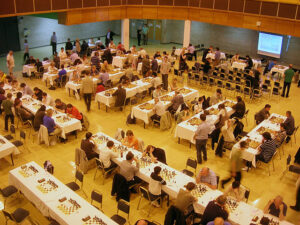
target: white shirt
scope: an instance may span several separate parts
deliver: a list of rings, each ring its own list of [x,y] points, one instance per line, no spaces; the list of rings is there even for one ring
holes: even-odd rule
[[[153,98],[160,97],[162,94],[161,90],[155,89],[153,92]]]
[[[118,156],[118,154],[114,152],[107,147],[103,147],[105,148],[101,148],[100,151],[99,158],[101,162],[102,162],[105,168],[109,168],[111,164],[111,161],[109,161],[113,158],[117,158]]]
[[[47,97],[42,99],[42,103],[48,106],[55,106],[55,104],[53,98],[49,95],[47,93]]]
[[[60,59],[62,60],[68,57],[67,56],[67,55],[65,51],[60,51],[59,54]]]
[[[8,64],[7,62],[7,67],[14,67],[15,66],[14,59],[13,55],[8,54],[7,56],[7,60]]]
[[[147,53],[144,49],[139,51],[139,55],[143,58],[147,55]]]
[[[157,104],[156,103],[153,109],[156,115],[161,116],[165,113],[165,108],[162,102],[159,101]]]
[[[153,86],[155,88],[163,83],[162,82],[162,81],[160,77],[155,77],[151,82],[151,83]]]

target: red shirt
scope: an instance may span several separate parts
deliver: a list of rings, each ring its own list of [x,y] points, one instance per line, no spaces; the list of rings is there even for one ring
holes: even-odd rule
[[[98,93],[104,91],[105,91],[105,87],[102,85],[98,85],[96,89],[96,93]]]
[[[69,114],[73,115],[73,117],[79,120],[83,119],[82,118],[82,116],[76,107],[73,106],[71,109],[69,108],[66,109],[66,112]]]

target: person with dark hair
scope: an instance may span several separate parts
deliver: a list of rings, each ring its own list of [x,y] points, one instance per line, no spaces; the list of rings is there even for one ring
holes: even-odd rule
[[[201,114],[200,117],[200,119],[202,122],[198,127],[193,138],[195,140],[196,140],[197,159],[197,160],[199,164],[202,164],[202,153],[204,161],[207,161],[206,142],[207,144],[208,135],[210,132],[210,126],[206,121],[206,116],[205,114]]]
[[[237,103],[231,108],[235,111],[234,112],[230,117],[231,118],[238,117],[236,118],[242,119],[245,113],[246,109],[245,102],[243,101],[241,96],[237,96],[236,99],[237,99]]]
[[[84,139],[82,139],[81,144],[81,148],[86,154],[87,159],[90,160],[94,158],[99,158],[99,154],[94,151],[94,150],[96,147],[94,141],[92,139],[92,134],[91,132],[87,132],[86,134],[86,138]]]
[[[221,195],[215,200],[209,202],[205,209],[201,220],[201,224],[206,225],[208,222],[213,221],[214,221],[215,218],[220,217],[224,219],[226,221],[229,215],[229,211],[227,207],[226,202],[227,199],[225,195]]]
[[[131,130],[127,130],[126,135],[126,137],[122,140],[122,144],[128,147],[133,148],[137,150],[139,149],[139,145],[137,137],[136,139],[132,131]]]
[[[126,160],[124,160],[119,164],[120,170],[120,175],[122,175],[127,181],[129,186],[131,186],[142,181],[137,177],[135,176],[138,171],[139,171],[140,165],[139,161],[134,155],[131,151],[129,151],[126,156]],[[135,161],[136,165],[137,166],[132,165],[133,161]]]
[[[15,110],[20,119],[24,122],[28,120],[32,122],[33,125],[34,115],[29,112],[22,107],[22,101],[20,100],[16,101],[15,102]]]
[[[42,97],[43,97],[42,102],[44,104],[48,106],[54,106],[55,104],[53,98],[45,92],[43,92]]]
[[[266,206],[265,205],[264,212],[266,214],[268,213],[279,218],[280,221],[284,220],[286,216],[287,209],[287,205],[283,202],[283,198],[279,195],[274,198],[275,199],[270,200]]]
[[[251,70],[253,66],[253,62],[249,55],[246,55],[246,59],[247,67],[246,65],[245,70],[248,70],[246,69]]]
[[[238,201],[243,201],[245,199],[245,195],[246,189],[242,186],[241,186],[239,181],[235,181],[232,183],[233,184],[229,186],[224,193],[225,196],[229,196],[233,198]]]
[[[191,193],[196,187],[196,184],[192,182],[189,182],[184,186],[186,190],[185,190],[181,188],[178,193],[175,203],[175,207],[177,207],[181,212],[185,212],[186,209],[192,204],[197,201],[197,197],[196,199]]]
[[[70,40],[70,38],[68,38],[66,43],[65,48],[66,52],[70,54],[73,49],[73,45]]]
[[[5,127],[5,131],[8,131],[8,119],[10,119],[12,125],[13,123],[14,125],[14,115],[12,109],[13,108],[12,95],[13,94],[9,93],[7,95],[7,99],[3,100],[2,105],[3,110],[5,114],[4,113]]]
[[[152,162],[156,162],[155,163],[158,161],[163,163],[166,164],[166,158],[165,151],[163,149],[154,147],[153,145],[148,145],[144,151],[142,155],[142,157],[149,156],[147,157],[151,157]]]
[[[14,101],[14,106],[16,106],[16,104],[20,102],[21,101],[23,101],[21,99],[23,95],[22,92],[17,92],[16,97]]]
[[[67,75],[67,73],[65,69],[64,70],[64,66],[62,63],[61,68],[60,72],[59,70],[58,77],[57,78],[58,82],[62,82],[60,81],[64,82],[64,80],[62,80],[62,77]]]
[[[273,140],[270,133],[269,132],[265,132],[262,134],[263,138],[262,143],[259,148],[260,153],[257,155],[256,156],[256,161],[260,160],[261,161],[265,163],[268,163],[272,158],[276,150],[276,145],[275,140]]]
[[[295,74],[295,72],[292,67],[294,66],[291,64],[290,64],[288,69],[286,71],[285,69],[284,76],[284,84],[282,94],[281,96],[284,97],[288,98],[289,96],[290,87],[292,82],[293,77]],[[286,97],[285,95],[286,93]]]
[[[211,105],[214,105],[220,102],[221,101],[223,101],[224,97],[223,98],[222,90],[219,88],[218,88],[213,96],[212,95],[210,99],[211,101]]]
[[[204,49],[202,58],[202,62],[204,62],[204,64],[207,60],[206,59],[208,53],[213,51],[213,46],[208,47],[210,48]]]
[[[290,208],[296,211],[300,211],[300,175],[298,179],[296,182],[296,190],[297,188],[296,193],[297,191],[296,196],[296,202],[294,206],[290,206]]]
[[[55,32],[53,32],[53,33],[50,40],[52,48],[52,55],[54,55],[57,51],[57,37]]]
[[[43,91],[37,87],[35,87],[33,91],[34,91],[34,93],[32,97],[35,99],[40,100],[38,101],[42,101],[42,97]]]
[[[46,107],[45,105],[42,105],[38,110],[35,115],[34,118],[33,123],[33,127],[35,131],[39,131],[41,123],[42,125],[43,123],[43,119],[45,115]]]
[[[150,69],[150,62],[149,55],[146,55],[142,60],[142,74],[144,78],[149,71]]]
[[[66,109],[67,108],[65,103],[60,100],[62,99],[56,99],[55,102],[55,109],[61,112],[65,113]]]
[[[177,115],[177,121],[176,119],[177,124],[181,123],[183,121],[187,120],[190,116],[189,108],[184,102],[181,106],[181,110]]]
[[[82,121],[82,115],[78,110],[76,107],[71,104],[67,104],[66,113],[72,118],[78,119],[78,120]]]
[[[292,115],[291,111],[287,111],[286,113],[286,117],[287,117],[284,122],[284,124],[283,122],[286,132],[286,134],[289,136],[286,138],[286,142],[287,144],[290,140],[290,137],[293,133],[295,129],[295,121],[293,116]]]
[[[287,135],[286,132],[284,123],[281,123],[280,126],[280,130],[276,132],[276,134],[275,143],[277,148],[281,146],[281,145],[284,141],[285,140]]]
[[[221,53],[219,47],[216,47],[215,56],[215,60],[214,58],[215,62],[214,60],[214,65],[217,66],[220,64],[221,57]]]
[[[28,95],[32,96],[34,93],[30,87],[24,83],[21,83],[20,86],[21,92],[22,90],[23,95]]]
[[[113,152],[112,148],[114,147],[114,142],[112,141],[108,141],[105,148],[100,148],[100,158],[99,158],[101,162],[102,162],[104,166],[104,170],[108,171],[109,170],[117,167],[117,164],[111,160],[119,157],[117,153]]]
[[[122,84],[119,84],[118,87],[118,89],[111,95],[116,97],[115,102],[115,107],[120,107],[120,109],[122,112],[123,108],[126,98],[126,91],[122,86]]]
[[[89,112],[91,107],[91,101],[92,95],[94,92],[94,87],[93,78],[89,75],[91,75],[89,70],[88,72],[87,70],[85,78],[83,78],[82,83],[82,91],[84,98],[85,103],[87,107],[87,111]]]
[[[270,112],[269,112],[271,108],[271,105],[267,104],[266,104],[264,108],[257,113],[256,112],[255,117],[256,123],[257,125],[261,123],[263,120],[268,119],[269,115],[270,117]]]
[[[3,101],[6,99],[5,94],[5,90],[4,89],[0,89],[0,115],[2,115],[2,106],[1,106]]]
[[[161,168],[160,166],[156,166],[155,168],[154,166],[154,172],[152,172],[150,176],[149,187],[149,192],[151,200],[152,202],[155,198],[156,199],[160,197],[164,197],[162,195],[162,185],[166,185],[166,181],[160,176]],[[155,207],[159,207],[159,202],[154,202],[152,203]]]
[[[239,144],[239,148],[233,148],[231,155],[230,162],[230,175],[228,178],[221,180],[221,185],[223,189],[224,187],[224,185],[230,181],[233,177],[235,180],[236,181],[241,182],[242,176],[242,167],[243,163],[242,154],[243,152],[247,147],[248,146],[246,142],[245,141],[241,141]]]
[[[195,112],[195,114],[201,113],[199,112],[203,111],[203,107],[204,97],[202,96],[198,98],[198,100],[193,107],[193,111]]]
[[[161,66],[161,69],[160,70],[162,75],[163,89],[167,91],[168,89],[168,75],[170,71],[171,67],[171,65],[169,61],[168,60],[168,56],[164,56],[163,59]]]
[[[177,109],[178,111],[179,106],[183,104],[184,102],[184,100],[182,94],[178,91],[176,89],[175,94],[172,100],[171,101],[172,104],[171,105],[168,109],[172,114],[176,113]]]

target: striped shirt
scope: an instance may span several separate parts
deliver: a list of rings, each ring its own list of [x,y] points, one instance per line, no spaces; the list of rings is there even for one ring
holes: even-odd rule
[[[264,159],[265,162],[269,162],[274,154],[276,150],[276,145],[275,140],[269,140],[265,142],[260,146],[261,150],[261,153],[260,153]]]

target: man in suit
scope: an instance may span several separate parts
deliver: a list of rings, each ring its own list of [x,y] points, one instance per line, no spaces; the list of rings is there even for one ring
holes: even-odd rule
[[[115,35],[114,31],[113,33],[109,28],[108,31],[106,35],[105,42],[106,48],[113,39],[114,34]]]
[[[90,75],[90,71],[86,71],[86,75],[84,79],[82,81],[82,91],[84,98],[85,103],[87,107],[87,111],[89,112],[90,110],[91,102],[91,98],[94,91],[94,86],[93,79]]]
[[[53,34],[51,37],[51,42],[52,50],[52,54],[53,56],[56,52],[57,54],[57,39],[56,34],[54,31]]]
[[[95,145],[92,139],[92,134],[91,132],[87,132],[86,134],[86,138],[81,141],[81,148],[84,152],[85,150],[86,155],[88,160],[90,160],[94,158],[99,158],[99,154],[94,151],[95,147]]]

